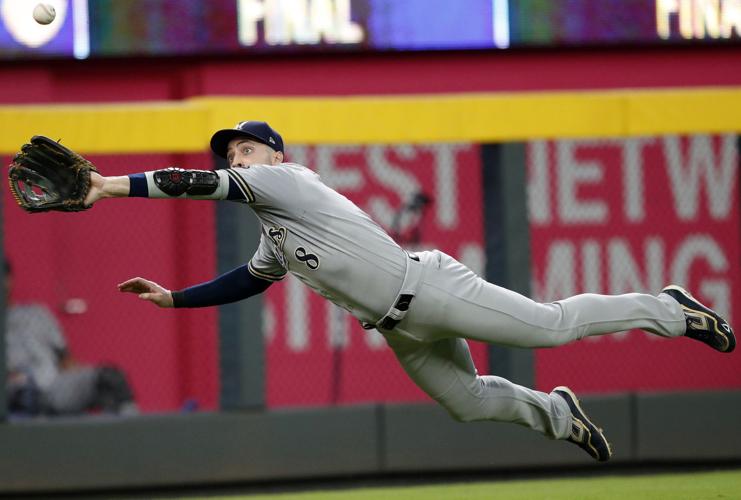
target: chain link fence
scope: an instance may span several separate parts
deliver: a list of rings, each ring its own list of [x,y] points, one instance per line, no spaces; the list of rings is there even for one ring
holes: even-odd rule
[[[132,295],[118,292],[116,285],[131,277],[142,276],[174,289],[211,278],[215,272],[215,211],[212,203],[138,199],[106,200],[87,212],[27,214],[14,204],[6,185],[3,196],[5,252],[12,266],[12,286],[9,319],[14,319],[13,309],[42,311],[47,324],[34,330],[56,330],[54,343],[42,333],[34,334],[24,315],[13,327],[17,342],[8,345],[11,371],[36,371],[33,366],[42,366],[52,377],[65,375],[83,367],[117,367],[128,382],[138,412],[186,411],[194,409],[214,409],[218,403],[217,311],[213,309],[178,311],[158,309]],[[140,155],[88,155],[105,175],[119,175],[177,164],[187,168],[210,168],[210,155]],[[92,390],[89,384],[72,382],[71,397],[86,398],[84,392]],[[101,404],[92,404],[84,413],[101,412]],[[60,352],[64,346],[71,356],[65,361]],[[2,158],[6,166],[11,159]]]
[[[535,141],[527,144],[529,215],[531,223],[532,288],[535,300],[552,301],[579,293],[619,294],[629,292],[657,293],[669,283],[680,284],[731,320],[741,317],[739,302],[732,299],[741,292],[739,239],[738,148],[736,135],[694,135],[602,140]],[[741,384],[741,371],[735,361],[689,339],[668,340],[640,331],[632,331],[606,336],[594,337],[557,349],[536,352],[536,379],[538,388],[549,391],[555,385],[568,384],[580,392],[602,392],[738,388]]]
[[[14,269],[12,304],[38,304],[48,311],[76,362],[81,365],[109,365],[119,367],[129,382],[141,412],[182,411],[218,408],[219,378],[234,375],[219,372],[217,308],[171,311],[157,309],[131,295],[121,295],[114,285],[134,276],[144,276],[173,290],[210,279],[216,274],[215,208],[213,203],[138,199],[105,201],[87,213],[30,215],[22,212],[5,192],[6,251]],[[412,146],[296,146],[287,151],[289,160],[308,165],[320,174],[323,181],[361,206],[407,250],[440,248],[483,274],[484,262],[480,152],[478,146],[467,144],[436,144]],[[357,321],[289,276],[285,281],[271,288],[264,297],[264,332],[266,355],[265,386],[267,407],[346,404],[366,402],[427,400],[401,369],[379,333],[361,329]],[[143,155],[89,156],[109,176],[176,165],[186,168],[206,168],[212,160],[208,155]],[[472,346],[479,369],[487,370],[486,346]],[[260,334],[247,324],[245,334]]]
[[[668,283],[681,284],[734,321],[741,313],[732,297],[741,292],[739,233],[738,146],[736,136],[694,136],[625,139],[538,141],[526,143],[533,299],[547,302],[583,292],[614,294],[634,291],[656,293]],[[128,382],[139,413],[218,409],[221,378],[233,375],[220,372],[217,308],[172,311],[159,309],[116,290],[116,284],[139,275],[175,289],[211,279],[216,273],[216,204],[173,200],[109,200],[82,214],[23,214],[4,189],[5,250],[12,265],[11,307],[41,306],[64,341],[51,344],[66,347],[77,366],[117,367]],[[474,144],[423,144],[409,145],[295,146],[286,151],[288,160],[309,166],[320,174],[322,180],[360,206],[408,251],[437,248],[459,259],[483,277],[486,263],[481,148]],[[264,294],[262,331],[265,343],[265,398],[267,408],[429,400],[405,375],[378,332],[364,330],[348,315],[289,276]],[[565,383],[582,392],[604,392],[736,388],[741,386],[741,373],[734,362],[688,339],[670,340],[635,331],[585,340],[556,349],[537,350],[535,357],[536,387],[544,391]],[[153,154],[89,156],[107,176],[179,165],[185,168],[210,168],[213,159],[205,153],[188,155]],[[471,342],[473,356],[480,373],[489,373],[487,346]],[[260,326],[245,325],[246,334],[259,334]]]

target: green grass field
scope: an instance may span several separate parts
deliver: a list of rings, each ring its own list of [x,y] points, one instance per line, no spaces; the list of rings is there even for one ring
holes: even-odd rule
[[[540,479],[488,482],[459,483],[387,488],[386,487],[319,491],[300,493],[287,493],[207,497],[211,500],[374,500],[393,500],[397,499],[412,500],[493,500],[503,499],[512,500],[572,500],[587,499],[610,500],[668,500],[741,499],[741,469],[731,471],[676,473],[651,475],[583,477],[556,479]]]

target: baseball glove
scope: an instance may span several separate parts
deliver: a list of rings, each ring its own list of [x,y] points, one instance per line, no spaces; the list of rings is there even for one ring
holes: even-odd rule
[[[85,198],[89,191],[91,183],[91,171],[98,172],[94,165],[80,155],[45,136],[33,136],[29,143],[23,145],[20,152],[15,155],[9,169],[9,184],[14,197],[21,208],[30,212],[59,211],[72,212],[85,210],[91,207],[84,204]]]

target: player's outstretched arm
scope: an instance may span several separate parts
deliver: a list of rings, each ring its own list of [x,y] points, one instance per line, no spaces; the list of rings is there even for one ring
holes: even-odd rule
[[[115,177],[105,177],[95,173],[91,176],[91,187],[85,202],[89,205],[103,198],[124,197],[170,198],[183,198],[207,200],[225,200],[250,201],[230,176],[223,172],[207,170],[192,170],[170,167],[165,169]]]
[[[210,281],[198,284],[181,290],[171,291],[151,281],[138,277],[126,281],[118,285],[119,290],[123,292],[137,293],[140,299],[149,301],[161,307],[187,308],[217,306],[242,300],[265,291],[273,282],[250,274],[249,265],[244,265],[225,273]]]
[[[171,291],[152,281],[139,277],[135,277],[117,285],[121,292],[137,293],[140,299],[149,301],[160,307],[167,308],[175,307]]]

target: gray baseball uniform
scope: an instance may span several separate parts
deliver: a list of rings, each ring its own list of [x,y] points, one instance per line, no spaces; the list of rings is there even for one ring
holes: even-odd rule
[[[559,345],[589,336],[640,328],[667,337],[684,335],[686,324],[681,306],[668,295],[629,294],[616,296],[586,294],[544,305],[481,279],[461,263],[437,250],[408,255],[372,218],[345,197],[323,184],[316,173],[298,164],[285,163],[277,166],[259,165],[217,171],[220,185],[211,196],[180,196],[205,199],[230,199],[245,202],[252,208],[263,226],[260,244],[248,267],[254,277],[279,281],[288,271],[326,298],[350,312],[365,325],[376,325],[413,381],[460,421],[491,420],[519,423],[553,438],[566,439],[570,434],[571,412],[564,398],[522,387],[497,376],[478,376],[465,339],[529,348]],[[156,186],[152,172],[145,173],[149,197],[170,197]]]

